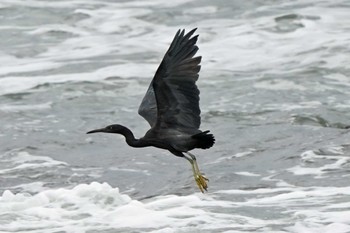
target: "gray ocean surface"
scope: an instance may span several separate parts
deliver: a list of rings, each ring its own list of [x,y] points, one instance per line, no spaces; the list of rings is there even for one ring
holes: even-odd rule
[[[325,1],[321,0],[214,1],[204,0],[142,1],[84,0],[0,0],[0,232],[52,233],[179,232],[213,232],[240,233],[245,232],[350,233],[350,3],[346,0]],[[216,136],[216,144],[210,150],[194,150],[201,170],[209,179],[209,191],[204,194],[200,193],[194,181],[190,165],[187,161],[155,148],[134,149],[127,146],[122,136],[106,134],[86,135],[87,131],[116,123],[129,127],[137,137],[142,137],[149,127],[146,121],[137,114],[138,107],[159,64],[177,30],[182,28],[189,30],[197,26],[199,54],[203,57],[198,86],[201,92],[202,130],[210,130]]]

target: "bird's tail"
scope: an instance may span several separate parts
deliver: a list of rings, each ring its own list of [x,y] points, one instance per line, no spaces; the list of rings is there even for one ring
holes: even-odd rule
[[[208,130],[194,135],[192,135],[192,138],[197,139],[197,146],[195,147],[203,149],[207,149],[213,146],[215,142],[215,139],[213,134],[207,134],[211,131]]]

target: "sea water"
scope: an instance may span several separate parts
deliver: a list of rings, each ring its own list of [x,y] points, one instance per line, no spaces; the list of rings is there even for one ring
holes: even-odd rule
[[[0,232],[62,233],[67,232],[81,233],[150,232],[162,233],[183,232],[206,232],[345,233],[350,232],[350,97],[350,26],[350,4],[347,0],[325,1],[318,0],[270,1],[212,1],[202,0],[149,1],[75,0],[1,0],[0,8]],[[202,130],[210,129],[216,138],[216,145],[208,150],[194,150],[201,170],[210,180],[208,192],[202,194],[196,186],[189,162],[156,148],[135,149],[128,147],[122,136],[106,134],[86,135],[87,131],[115,123],[126,125],[140,138],[149,128],[147,122],[137,114],[137,109],[162,58],[177,30],[183,28],[187,30],[197,27],[199,54],[203,57],[198,85],[201,92]]]

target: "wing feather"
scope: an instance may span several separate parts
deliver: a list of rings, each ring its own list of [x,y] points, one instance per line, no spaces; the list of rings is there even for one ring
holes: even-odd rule
[[[155,75],[143,99],[139,108],[139,114],[145,118],[149,123],[153,127],[157,126],[161,128],[172,128],[188,130],[198,130],[201,122],[199,103],[199,91],[196,82],[199,76],[201,57],[194,57],[198,50],[196,43],[199,35],[191,37],[197,29],[193,29],[185,35],[185,30],[178,30]]]
[[[175,36],[173,43],[165,55],[155,75],[153,82],[153,87],[155,91],[155,95],[158,108],[157,115],[157,125],[161,128],[172,128],[190,130],[198,130],[201,122],[199,103],[199,91],[196,82],[199,76],[200,66],[201,57],[193,57],[199,49],[196,45],[198,36],[191,37],[196,29],[195,29],[186,34],[183,29],[176,38]]]

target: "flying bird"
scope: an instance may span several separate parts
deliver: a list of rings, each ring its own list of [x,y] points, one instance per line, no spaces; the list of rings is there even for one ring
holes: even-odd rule
[[[194,178],[201,192],[207,191],[207,179],[199,170],[195,155],[189,152],[195,148],[207,149],[213,146],[215,142],[214,136],[207,131],[203,131],[199,130],[201,120],[199,102],[199,92],[196,82],[199,76],[201,56],[194,57],[198,50],[196,43],[199,35],[192,36],[197,28],[196,28],[185,34],[185,30],[178,30],[170,46],[157,70],[141,103],[138,112],[149,124],[151,128],[146,133],[142,138],[136,139],[130,129],[124,126],[118,124],[110,125],[104,128],[94,130],[87,132],[89,134],[102,132],[120,134],[124,136],[128,145],[132,147],[147,147],[151,146],[167,150],[176,156],[184,158],[189,161],[192,167]]]

